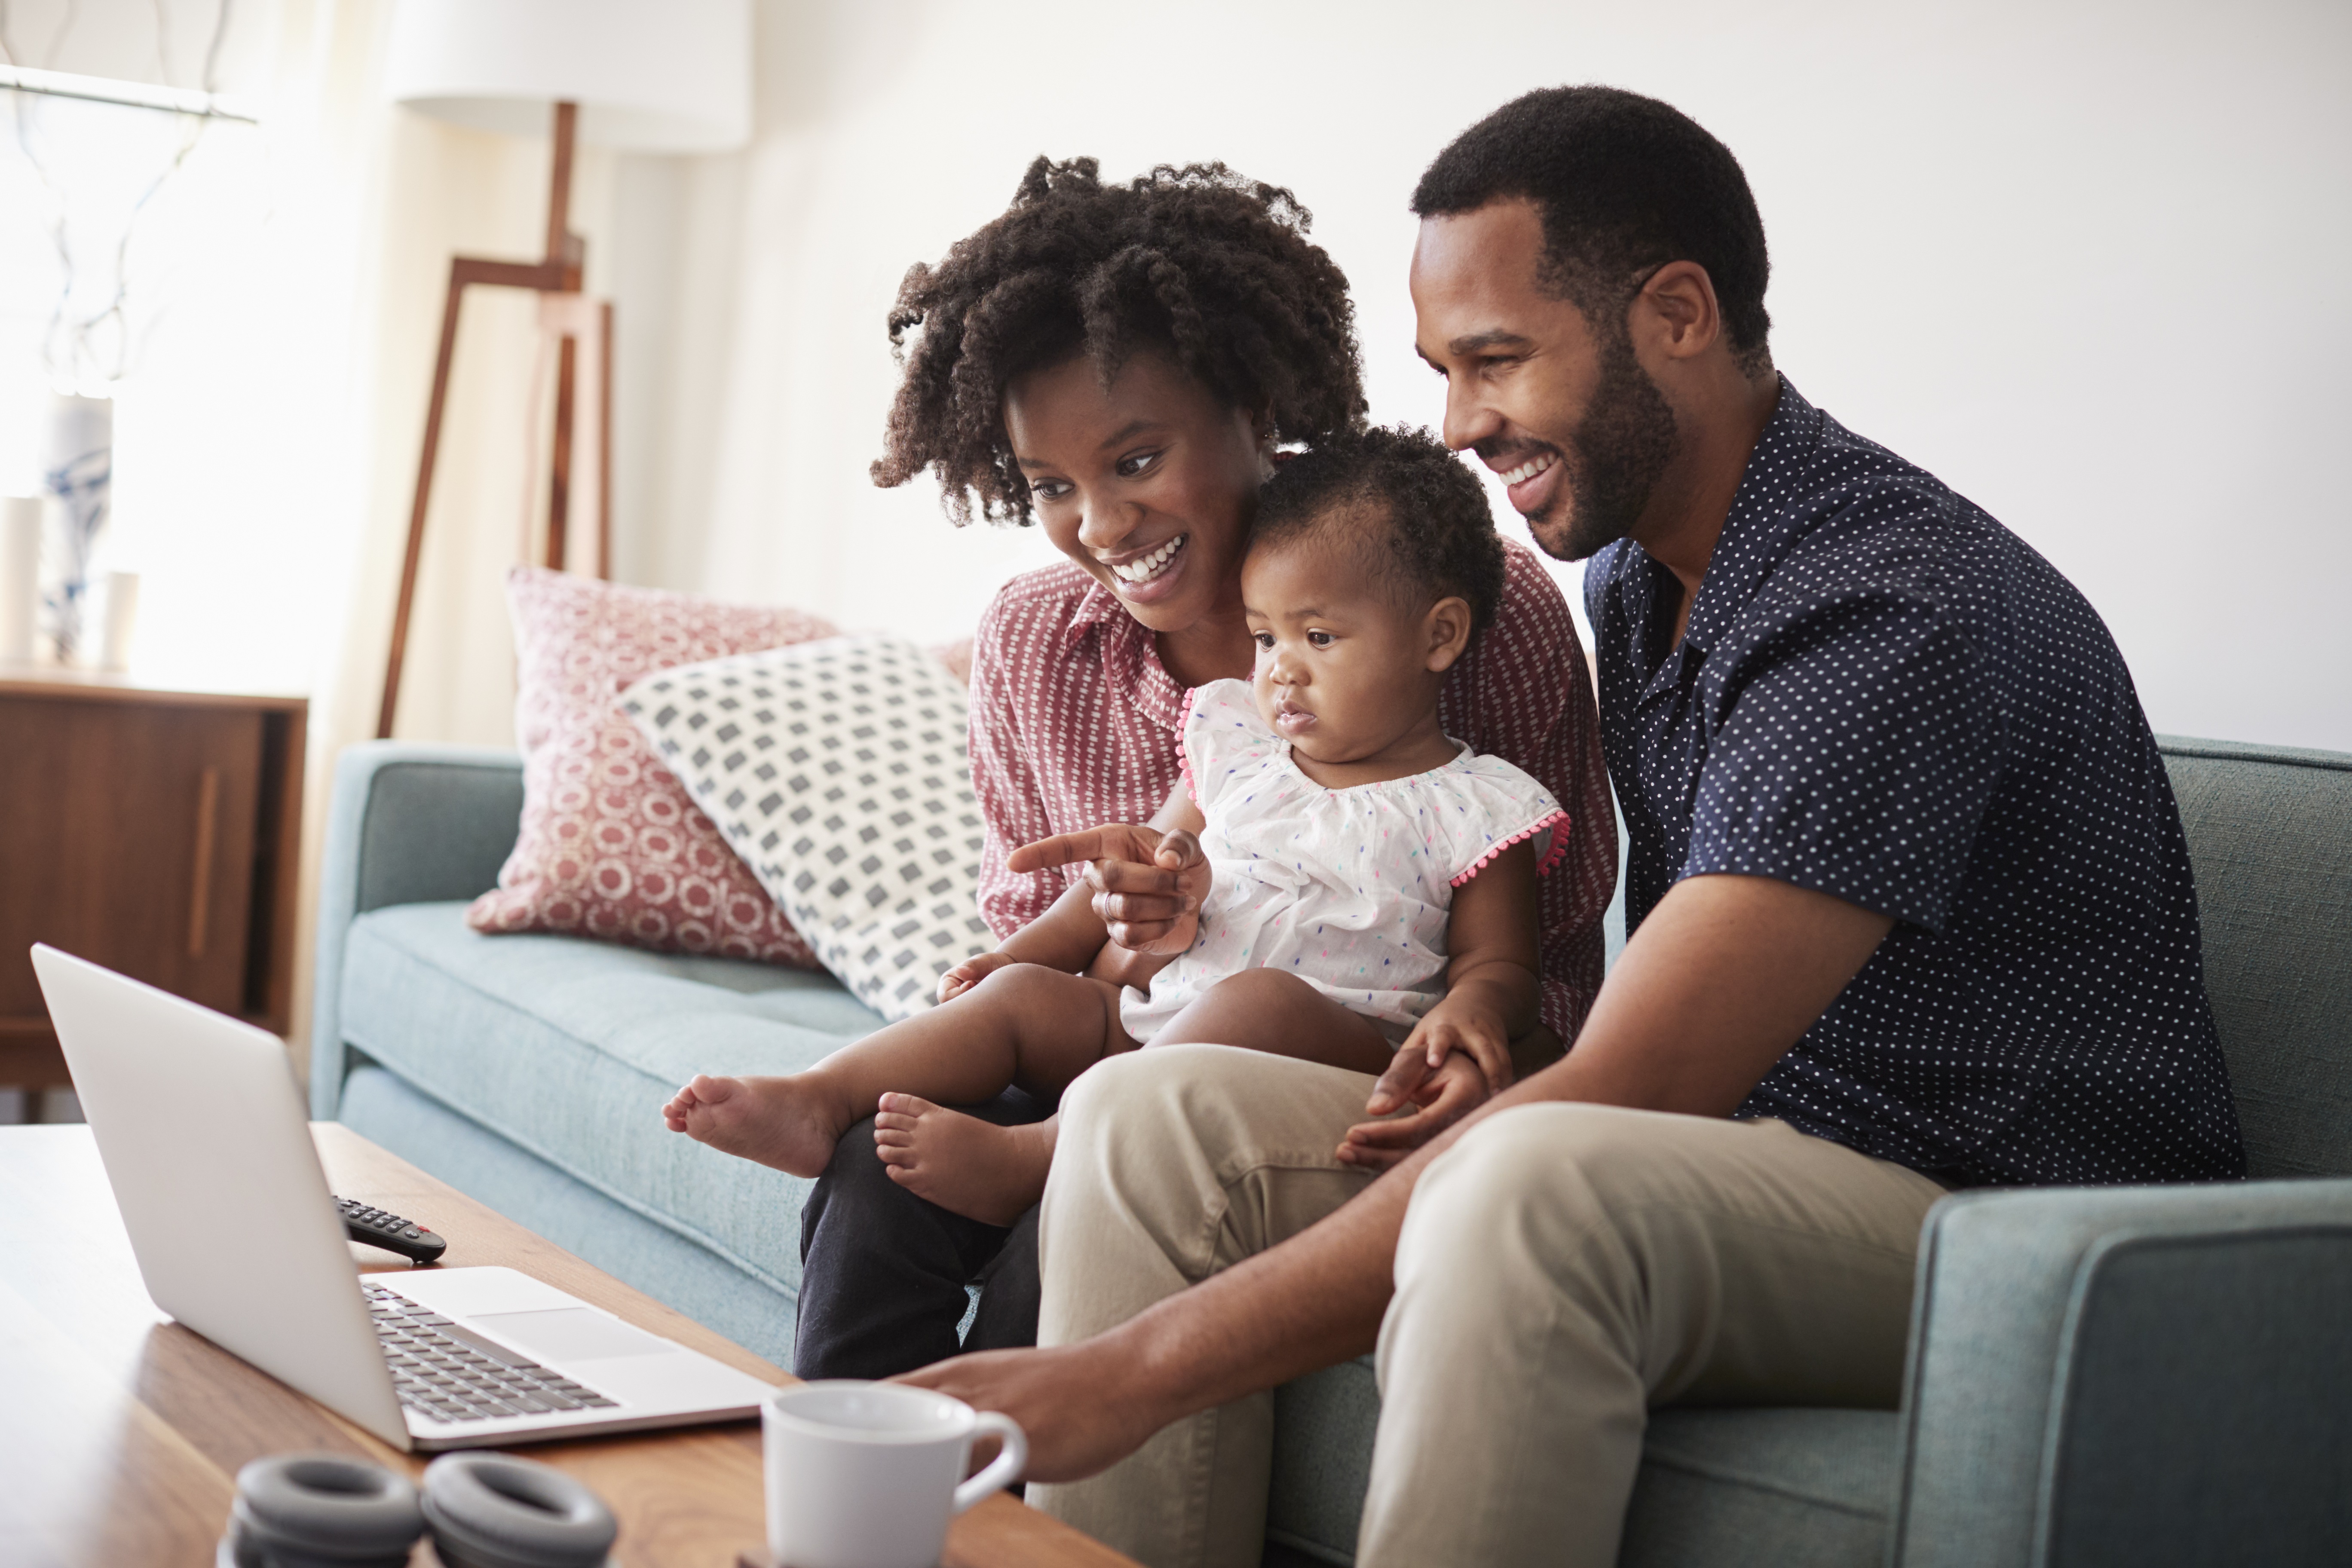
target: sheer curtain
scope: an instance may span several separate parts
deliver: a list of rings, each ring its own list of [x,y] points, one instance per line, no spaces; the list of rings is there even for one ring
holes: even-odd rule
[[[543,237],[548,143],[459,131],[388,105],[378,83],[394,0],[230,0],[216,83],[257,110],[258,125],[207,122],[190,156],[140,212],[121,267],[133,341],[109,391],[116,402],[116,482],[106,562],[143,576],[132,673],[149,683],[306,692],[311,697],[297,1031],[306,1018],[317,861],[336,752],[373,731],[448,261],[453,253],[534,258]],[[543,432],[526,428],[541,364],[532,300],[477,290],[465,310],[397,726],[407,738],[509,743],[513,663],[500,587],[530,509],[543,505]],[[0,136],[0,490],[31,490],[39,418],[52,379],[37,342],[63,273],[48,229],[62,199],[104,209],[107,177],[140,189],[191,123],[125,110],[2,94],[27,121],[42,167],[29,163],[9,121]],[[8,0],[0,26],[17,65],[195,86],[218,0]],[[614,161],[589,148],[576,165],[572,226],[589,238],[591,290],[608,288]]]

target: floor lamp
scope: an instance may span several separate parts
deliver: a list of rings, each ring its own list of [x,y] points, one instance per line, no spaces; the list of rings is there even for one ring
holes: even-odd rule
[[[558,339],[545,563],[562,568],[572,531],[578,404],[593,404],[593,453],[584,471],[595,493],[598,574],[610,575],[613,307],[583,294],[585,242],[568,226],[574,148],[584,142],[625,151],[664,153],[710,153],[739,147],[750,139],[751,0],[667,0],[657,8],[629,0],[399,0],[385,76],[391,97],[413,109],[473,129],[528,135],[552,121],[552,154],[544,254],[537,262],[452,258],[378,717],[377,738],[392,735],[463,298],[472,287],[526,289],[541,295],[541,331]]]

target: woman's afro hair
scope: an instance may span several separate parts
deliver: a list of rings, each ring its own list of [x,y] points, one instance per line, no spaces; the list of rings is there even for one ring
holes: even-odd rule
[[[1261,489],[1250,542],[1252,550],[1278,548],[1310,539],[1357,552],[1378,582],[1402,604],[1420,608],[1456,595],[1471,606],[1475,632],[1490,623],[1504,593],[1507,568],[1484,488],[1465,465],[1424,428],[1376,426],[1340,434],[1305,452],[1288,456]]]
[[[953,521],[1033,521],[1029,489],[1010,453],[1000,406],[1006,385],[1020,374],[1086,353],[1107,381],[1139,346],[1161,350],[1229,406],[1267,412],[1276,441],[1311,442],[1359,426],[1366,409],[1347,281],[1337,265],[1305,236],[1312,216],[1286,189],[1247,180],[1220,163],[1160,167],[1125,184],[1102,184],[1095,158],[1055,163],[1041,156],[1030,166],[1008,211],[952,247],[942,261],[908,270],[887,323],[904,374],[872,478],[887,488],[934,468]]]

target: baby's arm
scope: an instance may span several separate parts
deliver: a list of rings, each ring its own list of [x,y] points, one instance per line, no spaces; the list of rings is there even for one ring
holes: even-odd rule
[[[1448,922],[1448,992],[1418,1024],[1380,1083],[1367,1110],[1377,1116],[1400,1109],[1412,1098],[1412,1089],[1456,1051],[1476,1062],[1491,1094],[1507,1086],[1512,1079],[1509,1041],[1533,1028],[1538,1021],[1537,877],[1533,848],[1524,841],[1503,851],[1455,892]]]
[[[1205,821],[1180,782],[1149,826],[1112,825],[1084,833],[1059,836],[1015,849],[1009,863],[1016,870],[1034,870],[1076,859],[1090,860],[1089,874],[1068,888],[1045,913],[1005,940],[998,949],[976,956],[941,975],[940,996],[943,1002],[967,990],[993,970],[1016,963],[1033,963],[1070,973],[1089,973],[1122,984],[1148,986],[1151,973],[1190,945],[1197,927],[1197,911],[1207,892],[1208,868],[1196,839]],[[1115,934],[1097,910],[1098,895],[1118,895],[1139,874],[1162,879],[1173,873],[1182,900],[1189,903],[1171,922],[1156,922],[1145,931],[1120,930],[1116,938],[1138,942],[1133,950],[1116,944]]]

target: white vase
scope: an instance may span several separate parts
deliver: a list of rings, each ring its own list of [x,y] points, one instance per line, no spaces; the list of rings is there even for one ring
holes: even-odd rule
[[[60,663],[76,663],[82,644],[93,551],[109,516],[111,471],[111,400],[60,395],[53,398],[42,459],[43,487],[58,504],[51,510],[55,523],[54,576],[47,598],[47,627]]]
[[[97,574],[84,603],[82,664],[87,668],[111,673],[124,673],[130,667],[140,584],[139,574],[122,571],[110,571]]]

